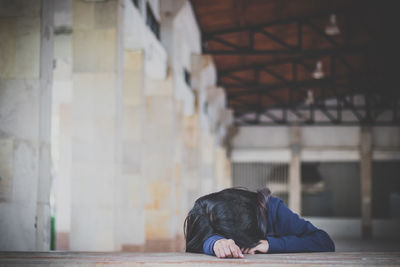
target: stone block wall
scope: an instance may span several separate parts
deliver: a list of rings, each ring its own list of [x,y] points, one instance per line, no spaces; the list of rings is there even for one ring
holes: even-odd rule
[[[3,1],[0,4],[0,143],[0,250],[48,250],[50,239],[49,233],[50,221],[50,114],[52,73],[53,45],[52,23],[53,5],[52,1],[39,0],[29,1],[20,0],[16,1]]]
[[[211,57],[201,55],[200,34],[190,2],[185,0],[167,1],[141,1],[141,8],[137,9],[130,0],[89,1],[81,0],[22,0],[12,1],[0,0],[0,137],[0,250],[48,250],[50,239],[50,214],[55,215],[58,249],[78,251],[184,251],[183,222],[195,199],[205,194],[230,186],[230,160],[221,141],[226,131],[219,131],[216,126],[231,127],[222,114],[226,111],[223,92],[215,99],[208,88],[215,88],[216,74]],[[160,23],[162,33],[159,41],[145,23],[145,7],[148,2]],[[184,69],[192,76],[191,83],[185,80]],[[55,37],[53,42],[53,15],[55,15]],[[211,113],[203,109],[207,100]],[[56,14],[52,10],[52,2],[56,5]]]

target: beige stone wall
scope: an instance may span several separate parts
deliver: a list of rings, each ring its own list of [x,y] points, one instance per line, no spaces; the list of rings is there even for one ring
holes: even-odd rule
[[[50,115],[52,75],[51,71],[53,51],[52,19],[53,11],[52,2],[44,0],[40,1],[15,0],[17,1],[0,1],[0,172],[0,250],[48,250],[49,246],[50,207],[49,203],[50,187]]]
[[[145,109],[143,165],[146,182],[146,206],[145,210],[146,218],[146,240],[158,240],[169,241],[175,239],[175,233],[174,214],[175,210],[174,199],[175,194],[174,175],[175,171],[174,154],[174,142],[175,138],[174,119],[175,112],[174,107],[172,77],[162,80],[154,80],[147,77],[145,85]]]
[[[229,158],[228,158],[226,153],[226,149],[220,146],[218,146],[215,151],[215,156],[216,160],[215,161],[215,170],[216,188],[217,190],[221,190],[232,186],[231,171],[231,167]]]
[[[117,224],[118,237],[122,249],[137,248],[142,246],[145,242],[145,186],[146,180],[143,174],[142,166],[143,150],[143,109],[144,91],[143,87],[144,77],[144,55],[142,51],[133,51],[124,49],[124,56],[123,74],[122,115],[122,125],[120,175],[117,185],[116,192],[117,200],[116,204],[117,212]]]
[[[53,202],[52,211],[55,218],[56,240],[56,250],[65,250],[69,249],[69,237],[71,217],[70,216],[71,193],[70,189],[71,165],[71,109],[72,87],[72,36],[70,31],[59,32],[55,27],[54,44],[54,66],[53,75],[52,102],[51,121],[52,125],[51,136],[52,152],[52,173],[53,185],[52,196]],[[56,22],[60,15],[57,8],[57,4],[62,2],[57,0],[54,14],[55,26],[61,24]],[[72,1],[67,4],[68,8],[72,8]],[[71,16],[73,14],[68,10]],[[61,26],[66,27],[63,23]]]
[[[202,129],[200,122],[200,105],[188,109],[195,110],[193,114],[186,114],[188,102],[177,96],[177,86],[181,86],[184,78],[174,72],[182,70],[169,67],[166,77],[154,75],[148,67],[157,63],[156,69],[163,69],[163,60],[151,59],[158,55],[146,48],[139,48],[141,42],[131,42],[135,36],[127,27],[132,18],[130,3],[125,3],[124,24],[123,46],[122,73],[118,72],[120,48],[118,46],[119,37],[117,20],[114,15],[107,14],[101,19],[104,10],[100,10],[101,5],[111,13],[116,12],[113,0],[106,3],[85,3],[80,1],[74,8],[76,16],[80,17],[84,13],[90,14],[85,18],[78,18],[73,30],[74,67],[74,90],[73,99],[77,110],[83,111],[83,106],[94,112],[73,119],[86,131],[81,135],[77,132],[77,140],[83,139],[86,146],[81,152],[90,151],[94,158],[89,160],[81,157],[75,159],[76,174],[84,181],[83,170],[89,172],[84,176],[93,182],[97,172],[106,173],[102,181],[97,181],[97,186],[102,185],[108,187],[100,190],[103,197],[100,205],[88,205],[92,213],[97,210],[98,214],[91,214],[91,218],[102,216],[102,222],[94,229],[87,229],[85,239],[93,239],[89,232],[93,234],[103,229],[103,240],[96,240],[97,244],[86,243],[86,246],[98,249],[102,246],[107,250],[154,251],[168,251],[183,250],[183,221],[194,200],[202,195],[230,186],[230,166],[224,149],[217,144],[215,133]],[[208,70],[199,75],[203,85],[207,85],[209,79]],[[83,201],[77,198],[71,206],[82,213],[87,209],[76,206]],[[79,227],[71,227],[71,235],[83,234]],[[175,60],[191,58],[189,54],[170,59]],[[100,193],[90,193],[91,197],[99,200]],[[101,167],[96,169],[93,163],[101,160]],[[89,191],[89,181],[85,188],[80,194]],[[121,96],[118,98],[119,82],[121,86]],[[79,151],[78,143],[71,146]],[[100,148],[107,154],[100,156]],[[76,183],[73,193],[79,190]],[[85,222],[80,218],[75,224]],[[72,211],[72,226],[75,217]],[[97,55],[108,55],[102,59]],[[102,111],[96,109],[101,106]],[[76,158],[78,154],[71,154]]]
[[[184,169],[184,103],[181,101],[175,101],[175,126],[174,165],[175,165],[174,178],[175,193],[174,200],[175,210],[174,214],[175,234],[175,251],[183,251],[183,222],[186,215],[187,205],[187,197],[186,188],[187,180],[185,176]]]
[[[61,14],[71,16],[72,25],[66,20],[67,28],[57,27],[55,41],[55,57],[52,53],[51,0],[22,0],[10,1],[0,0],[0,212],[7,215],[0,222],[0,249],[48,249],[50,218],[50,127],[51,135],[54,188],[52,198],[55,202],[56,230],[60,241],[56,248],[63,249],[93,251],[183,251],[183,220],[197,197],[230,185],[229,161],[220,145],[213,125],[217,123],[222,101],[210,102],[216,112],[205,115],[199,95],[208,100],[207,88],[215,83],[215,68],[210,67],[210,57],[205,57],[199,68],[192,68],[192,53],[200,53],[199,33],[189,1],[170,1],[173,15],[163,29],[165,39],[160,42],[146,26],[144,18],[129,0],[90,1],[74,0],[68,3],[57,1],[60,6],[69,5],[69,11],[57,10]],[[167,13],[160,1],[154,0],[152,4],[158,17],[167,17]],[[183,69],[190,71],[201,86],[196,87],[185,82]],[[56,77],[51,87],[51,73]]]
[[[72,42],[73,70],[72,79],[73,83],[72,96],[72,153],[71,176],[71,223],[70,250],[101,250],[105,251],[118,249],[118,242],[116,238],[115,203],[115,187],[118,171],[116,163],[117,113],[117,91],[120,90],[117,85],[118,73],[117,51],[118,43],[117,7],[118,1],[96,2],[88,2],[77,0],[73,1],[73,25]]]
[[[185,116],[184,121],[184,156],[183,160],[184,166],[184,178],[186,182],[186,193],[188,198],[188,202],[186,206],[186,213],[195,200],[200,194],[199,190],[200,186],[200,180],[199,171],[200,165],[199,158],[200,160],[199,137],[199,123],[198,114],[196,113],[191,116]]]
[[[212,134],[201,132],[200,135],[200,171],[199,169],[200,175],[200,195],[208,194],[216,190],[215,167],[216,167],[215,160],[215,138]]]

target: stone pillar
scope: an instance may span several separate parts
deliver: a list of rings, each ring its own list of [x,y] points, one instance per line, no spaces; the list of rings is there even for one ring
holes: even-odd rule
[[[50,158],[50,128],[53,44],[53,3],[49,0],[25,0],[7,1],[1,0],[0,5],[0,174],[0,250],[50,250],[50,244],[50,171],[51,167]]]
[[[288,204],[290,209],[296,213],[301,214],[301,160],[300,156],[301,144],[301,131],[299,126],[294,126],[290,127],[291,155],[289,168],[290,169],[289,176],[289,197]]]
[[[193,206],[193,201],[204,194],[210,193],[216,189],[215,184],[215,165],[214,161],[215,153],[214,139],[211,133],[210,124],[210,105],[208,100],[210,88],[215,88],[216,78],[216,71],[211,55],[192,54],[191,59],[191,84],[196,93],[196,115],[193,119],[187,121],[187,130],[194,131],[192,136],[189,131],[185,142],[190,145],[191,150],[187,151],[192,155],[193,160],[193,164],[189,165],[193,167],[193,178],[195,182],[190,187],[190,196]]]
[[[146,251],[169,251],[174,250],[176,230],[174,198],[175,194],[174,177],[174,138],[175,130],[174,121],[175,111],[173,93],[173,84],[172,77],[168,76],[166,80],[157,80],[146,78],[145,87],[145,109],[143,159],[143,169],[146,182],[146,205],[145,209],[146,225]]]
[[[199,196],[199,190],[200,186],[199,175],[200,158],[199,149],[199,118],[197,113],[193,115],[184,117],[184,152],[183,157],[184,167],[184,171],[183,175],[186,182],[186,192],[188,197],[188,201],[186,209],[186,213],[191,208],[195,201]]]
[[[230,158],[227,158],[225,162],[225,172],[226,186],[224,187],[228,188],[233,186],[232,169],[232,162]]]
[[[215,169],[215,143],[213,135],[207,133],[201,132],[200,135],[200,167],[199,171],[200,181],[200,185],[199,189],[200,195],[208,194],[216,190]]]
[[[187,207],[187,188],[186,190],[187,178],[183,174],[183,169],[185,162],[183,157],[184,151],[184,102],[179,100],[175,100],[175,114],[174,123],[175,127],[174,140],[174,171],[173,175],[174,179],[174,191],[175,193],[173,197],[174,201],[174,216],[173,220],[175,225],[175,244],[174,251],[184,251],[184,244],[183,223],[186,215]]]
[[[51,0],[43,0],[41,10],[42,15],[41,24],[40,66],[39,119],[39,172],[37,192],[36,223],[36,250],[46,251],[49,250],[50,242],[50,204],[51,174],[49,170],[51,167],[51,150],[50,146],[51,132],[51,98],[53,67],[53,30],[54,8],[54,2]]]
[[[372,176],[371,172],[372,156],[372,136],[370,127],[362,127],[360,134],[360,155],[361,187],[361,200],[362,232],[362,238],[371,238],[372,236],[371,206],[371,199]]]
[[[216,186],[216,190],[221,190],[232,186],[232,183],[230,175],[230,163],[227,157],[226,153],[226,149],[220,146],[216,146],[215,157],[216,157],[215,164],[215,170]]]
[[[52,207],[55,217],[56,241],[56,250],[69,250],[69,237],[71,217],[70,216],[71,196],[70,185],[71,175],[70,171],[71,161],[71,106],[72,84],[72,0],[54,0],[54,66],[53,77],[52,100],[52,126],[51,135],[53,188],[52,192],[54,199],[54,203]]]
[[[121,93],[121,52],[120,27],[121,13],[119,1],[93,1],[73,0],[73,21],[72,44],[73,63],[72,116],[72,152],[71,175],[71,219],[70,250],[107,251],[119,249],[120,242],[118,241],[115,205],[117,192],[114,191],[120,171],[118,163],[120,159],[119,141],[121,125],[120,121]]]
[[[144,53],[141,51],[124,50],[123,84],[122,131],[121,166],[121,173],[117,185],[117,225],[118,235],[121,245],[123,251],[143,251],[145,242],[145,177],[143,176],[142,165],[143,149],[142,145],[143,141],[144,97]]]

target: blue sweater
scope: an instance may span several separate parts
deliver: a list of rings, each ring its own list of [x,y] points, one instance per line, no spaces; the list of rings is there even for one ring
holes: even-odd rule
[[[302,252],[328,252],[335,251],[335,247],[333,242],[326,232],[317,228],[309,222],[301,218],[287,207],[281,199],[271,196],[268,203],[267,226],[268,231],[267,238],[269,245],[268,253],[279,253]],[[206,239],[203,245],[203,250],[205,254],[211,255],[215,255],[213,249],[214,244],[217,240],[225,238],[217,235],[213,235]]]

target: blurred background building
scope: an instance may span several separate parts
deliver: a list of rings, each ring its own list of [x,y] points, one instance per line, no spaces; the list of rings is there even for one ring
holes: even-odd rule
[[[379,1],[339,0],[332,1],[220,0],[0,0],[0,250],[141,251],[183,251],[183,220],[197,197],[228,187],[243,186],[253,190],[266,186],[294,210],[328,232],[334,239],[363,238],[400,240],[400,97],[397,78],[397,44],[392,37],[397,30],[393,5]]]

